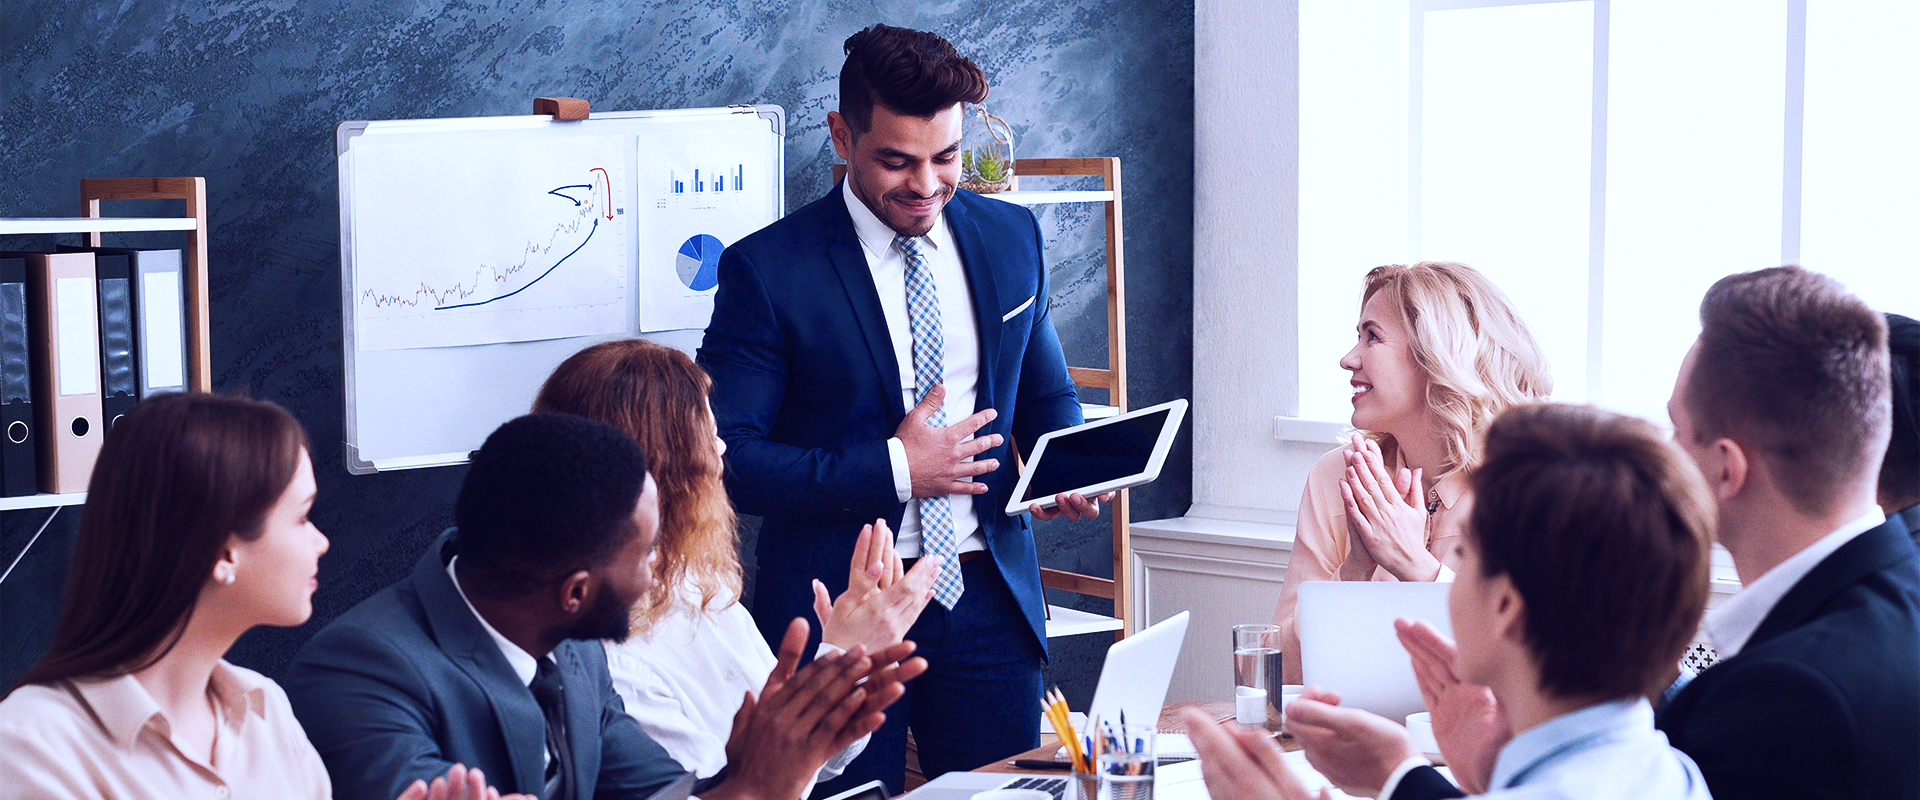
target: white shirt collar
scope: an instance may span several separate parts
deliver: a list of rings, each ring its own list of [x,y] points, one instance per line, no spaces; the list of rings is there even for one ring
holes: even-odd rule
[[[893,240],[898,234],[885,223],[852,192],[849,181],[843,179],[841,183],[843,199],[848,208],[857,234],[871,261],[878,262],[893,248]],[[945,247],[947,236],[947,228],[943,209],[928,232],[921,237],[923,241],[938,250]]]
[[[447,572],[461,598],[496,644],[523,685],[530,685],[537,672],[538,660],[496,630],[471,604],[460,585],[454,566],[457,555],[447,563]]]
[[[1816,566],[1839,548],[1858,536],[1884,523],[1887,517],[1877,508],[1870,508],[1867,512],[1840,527],[1769,570],[1717,608],[1707,613],[1703,626],[1721,661],[1734,656],[1742,649],[1762,622],[1782,598]]]

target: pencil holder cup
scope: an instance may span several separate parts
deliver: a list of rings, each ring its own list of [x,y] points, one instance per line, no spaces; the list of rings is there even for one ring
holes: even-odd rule
[[[1099,772],[1099,791],[1097,800],[1153,800],[1156,767],[1155,742],[1156,729],[1152,724],[1104,726],[1096,731],[1105,739],[1094,764]]]
[[[1063,795],[1063,800],[1095,800],[1099,797],[1100,781],[1100,774],[1096,771],[1087,771],[1084,764],[1076,763],[1071,773],[1069,784],[1066,791]]]

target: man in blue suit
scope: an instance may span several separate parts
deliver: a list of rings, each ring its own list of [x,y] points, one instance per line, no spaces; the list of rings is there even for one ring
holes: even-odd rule
[[[761,516],[753,614],[771,641],[794,615],[810,617],[816,578],[838,594],[859,528],[881,517],[893,526],[902,558],[941,557],[933,601],[908,634],[931,665],[838,785],[878,778],[901,791],[905,727],[912,725],[924,774],[970,769],[1038,745],[1039,670],[1045,660],[1044,612],[1034,542],[1026,519],[1002,514],[1015,479],[1009,442],[1029,449],[1040,434],[1083,421],[1051,320],[1041,237],[1030,210],[958,190],[962,104],[986,99],[985,74],[936,34],[877,25],[846,39],[839,111],[828,114],[833,142],[848,174],[828,195],[733,245],[721,257],[715,310],[698,358],[713,378],[712,407],[727,448],[729,491],[740,511]],[[1098,514],[1094,501],[1064,496],[1060,513],[1076,519]]]
[[[376,594],[330,624],[304,647],[282,679],[297,716],[328,767],[337,797],[347,800],[387,800],[416,779],[443,774],[453,762],[481,769],[497,788],[550,800],[648,797],[686,772],[629,717],[611,686],[600,638],[625,638],[629,610],[650,588],[653,545],[659,517],[657,493],[637,444],[615,428],[566,414],[537,414],[512,420],[493,433],[474,456],[455,508],[458,527],[435,542],[409,577]],[[923,665],[917,658],[893,667],[912,647],[903,643],[870,656],[858,649],[819,660],[795,674],[806,628],[795,620],[764,693],[744,704],[728,747],[735,760],[700,796],[792,800],[829,756],[880,724],[884,708]]]

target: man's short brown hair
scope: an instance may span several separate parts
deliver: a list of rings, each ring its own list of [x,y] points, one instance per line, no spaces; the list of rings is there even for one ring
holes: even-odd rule
[[[986,99],[989,89],[983,70],[973,62],[958,53],[950,43],[935,33],[877,24],[850,36],[842,45],[847,56],[840,74],[839,112],[857,136],[871,129],[873,107],[878,104],[900,115],[928,118],[959,103],[980,103]]]
[[[1684,398],[1697,446],[1722,438],[1732,438],[1764,462],[1785,496],[1800,513],[1819,515],[1830,511],[1845,483],[1876,471],[1888,441],[1890,418],[1887,331],[1883,318],[1827,276],[1792,265],[1727,276],[1708,289],[1700,308],[1701,330]]]
[[[1648,694],[1672,670],[1698,626],[1707,598],[1710,543],[1716,518],[1713,500],[1696,466],[1650,423],[1587,406],[1539,404],[1512,408],[1494,421],[1487,434],[1484,461],[1471,478],[1475,498],[1469,528],[1483,577],[1507,576],[1524,601],[1524,638],[1540,669],[1540,690],[1558,697],[1618,699]]]

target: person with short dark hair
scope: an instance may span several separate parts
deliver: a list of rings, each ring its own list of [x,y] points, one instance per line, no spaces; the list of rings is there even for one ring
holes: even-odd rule
[[[1885,514],[1899,517],[1920,545],[1920,321],[1897,314],[1885,314],[1889,336],[1892,418],[1890,441],[1880,472],[1877,500]]]
[[[391,797],[391,789],[457,761],[484,769],[502,786],[550,800],[649,796],[685,772],[638,727],[611,687],[600,638],[625,638],[628,612],[648,590],[659,510],[655,486],[637,443],[616,428],[567,414],[534,414],[504,423],[474,454],[455,507],[456,526],[432,545],[409,577],[364,601],[321,631],[299,653],[283,678],[292,702],[333,778],[336,798]],[[923,667],[907,643],[869,655],[861,646],[795,671],[806,630],[797,620],[783,641],[780,660],[760,697],[744,701],[728,750],[737,756],[728,774],[702,788],[702,797],[793,800],[825,759],[880,724],[882,710]]]
[[[1458,554],[1460,570],[1450,590],[1449,607],[1458,650],[1413,653],[1424,691],[1445,681],[1489,686],[1512,731],[1481,787],[1489,797],[1650,800],[1710,797],[1698,767],[1654,729],[1654,713],[1646,697],[1684,650],[1705,608],[1714,504],[1696,468],[1649,423],[1586,406],[1519,406],[1497,418],[1486,435],[1484,461],[1470,479],[1475,500]],[[1222,797],[1302,800],[1311,796],[1282,761],[1257,757],[1274,745],[1256,734],[1227,732],[1200,714],[1188,718],[1212,794]],[[1438,782],[1441,790],[1459,794],[1426,765],[1403,728],[1367,712],[1338,708],[1335,695],[1316,691],[1291,705],[1289,726],[1318,764],[1350,728],[1397,732],[1397,766],[1381,783],[1355,789],[1391,793],[1404,780]],[[1347,773],[1328,769],[1337,784]]]
[[[904,788],[904,743],[910,723],[925,776],[978,767],[1039,745],[1040,669],[1046,658],[1045,619],[1034,540],[1027,519],[1001,514],[1018,476],[1007,466],[1046,432],[1083,421],[1052,321],[1042,239],[1031,210],[958,189],[963,106],[987,98],[986,73],[934,33],[876,24],[845,39],[839,109],[827,115],[834,150],[846,163],[846,178],[824,197],[728,247],[720,259],[714,311],[697,359],[713,379],[712,407],[727,453],[726,488],[739,511],[762,517],[752,615],[770,642],[795,615],[812,619],[815,579],[837,596],[862,527],[882,518],[893,531],[901,559],[940,556],[933,599],[907,634],[934,667],[894,710],[860,758],[823,792],[879,778],[896,794]],[[1060,513],[1074,520],[1098,514],[1097,499],[1063,495]]]

